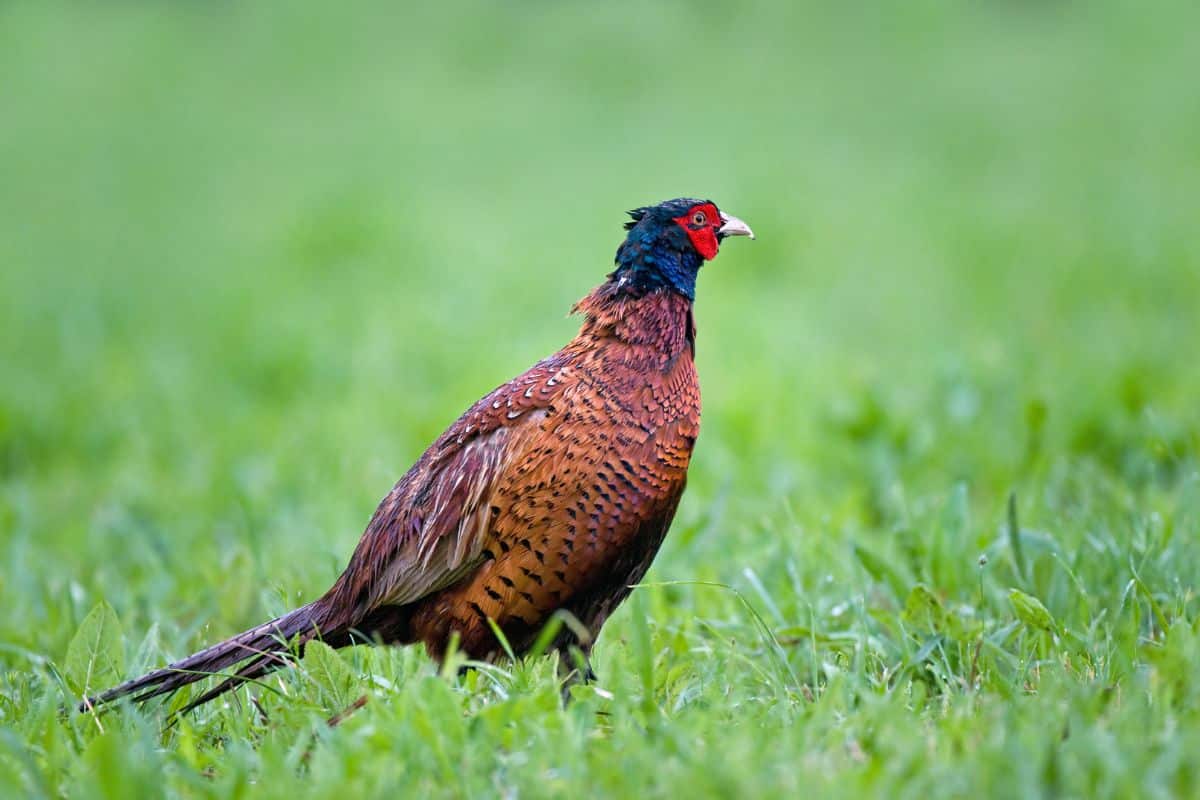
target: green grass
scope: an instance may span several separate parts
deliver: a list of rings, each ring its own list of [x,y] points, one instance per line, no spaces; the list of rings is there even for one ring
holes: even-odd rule
[[[1168,797],[1200,794],[1200,470],[1200,322],[1200,103],[1196,5],[1170,0],[1153,8],[1131,3],[911,3],[856,13],[810,3],[485,3],[406,9],[285,4],[11,3],[0,6],[0,650],[0,796],[435,796]],[[160,665],[316,595],[338,574],[376,502],[433,437],[475,398],[565,342],[578,324],[563,315],[609,269],[624,209],[681,194],[707,195],[754,226],[758,242],[734,242],[701,276],[697,311],[705,416],[687,497],[647,582],[607,625],[596,652],[600,682],[563,710],[547,658],[458,677],[440,673],[417,648],[327,652],[163,731],[167,705],[90,717],[69,713],[94,653],[92,682]],[[367,703],[332,729],[324,721],[365,695]]]

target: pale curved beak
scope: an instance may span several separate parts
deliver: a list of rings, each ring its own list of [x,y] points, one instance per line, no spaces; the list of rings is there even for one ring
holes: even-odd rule
[[[718,229],[718,235],[722,237],[735,236],[747,236],[751,239],[755,238],[753,231],[745,222],[738,218],[720,211],[720,218],[722,222],[722,226]]]

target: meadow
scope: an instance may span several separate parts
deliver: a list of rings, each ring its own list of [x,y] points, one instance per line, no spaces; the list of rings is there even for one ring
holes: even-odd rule
[[[1200,91],[1199,6],[1182,2],[883,4],[869,10],[805,2],[376,4],[49,2],[0,4],[0,797],[991,797],[1168,798],[1200,795],[1200,368]],[[704,416],[687,495],[647,581],[608,623],[595,652],[598,679],[563,708],[549,657],[473,672],[439,671],[419,648],[313,649],[301,665],[164,727],[171,702],[92,716],[70,712],[82,692],[166,663],[314,597],[338,575],[378,500],[435,436],[475,399],[563,344],[579,325],[566,311],[609,271],[626,209],[680,195],[708,196],[755,227],[757,242],[733,241],[700,275],[696,311]]]

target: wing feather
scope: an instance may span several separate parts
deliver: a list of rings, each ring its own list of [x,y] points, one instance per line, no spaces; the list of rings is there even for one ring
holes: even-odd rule
[[[456,582],[485,559],[492,518],[492,498],[503,475],[530,455],[544,420],[551,413],[555,399],[571,384],[570,372],[551,358],[481,399],[438,438],[379,505],[346,569],[329,593],[336,606],[358,620],[380,605],[406,605]]]

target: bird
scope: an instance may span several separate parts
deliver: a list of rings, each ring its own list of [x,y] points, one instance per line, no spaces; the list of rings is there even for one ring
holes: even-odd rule
[[[304,644],[317,639],[334,648],[362,643],[423,644],[432,658],[441,662],[452,649],[486,663],[527,653],[552,617],[565,614],[578,624],[560,626],[547,650],[559,653],[559,667],[575,662],[564,682],[592,679],[589,655],[601,627],[649,568],[676,514],[699,430],[701,403],[695,360],[694,300],[697,275],[728,237],[755,236],[748,225],[707,200],[679,198],[631,210],[611,274],[571,309],[583,318],[579,333],[563,348],[481,398],[436,439],[379,503],[346,567],[326,593],[314,601],[171,664],[82,700],[80,710],[89,712],[126,696],[139,704],[216,674],[224,679],[186,704],[179,713],[187,712],[302,656]]]

